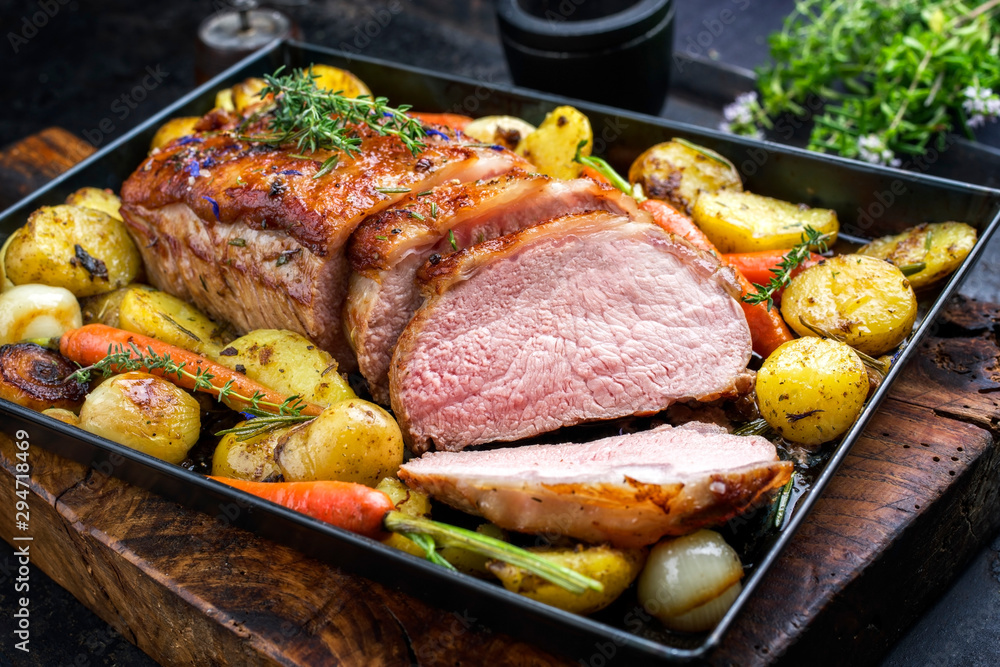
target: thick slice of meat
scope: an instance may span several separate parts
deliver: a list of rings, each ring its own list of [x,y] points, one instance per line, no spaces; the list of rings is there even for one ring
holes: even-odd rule
[[[765,499],[789,480],[794,465],[778,459],[774,445],[759,436],[732,436],[719,426],[701,424],[681,427],[664,426],[650,431],[612,437],[584,444],[539,445],[479,451],[429,453],[402,466],[399,476],[409,485],[461,510],[485,517],[501,527],[522,532],[564,535],[591,542],[609,542],[620,547],[636,547],[653,543],[665,535],[679,535],[723,522]]]
[[[389,403],[388,371],[395,343],[422,300],[415,278],[418,270],[429,258],[439,259],[461,248],[519,230],[557,216],[598,210],[609,211],[638,219],[646,219],[633,200],[617,190],[583,179],[564,181],[518,170],[489,181],[438,187],[431,192],[411,194],[390,209],[368,219],[357,229],[347,248],[352,270],[345,314],[348,337],[357,355],[361,373],[367,379],[375,401]]]
[[[455,451],[474,444],[521,439],[579,422],[655,412],[681,400],[712,400],[748,390],[752,375],[745,369],[751,355],[750,334],[743,312],[732,295],[738,291],[730,269],[722,268],[716,259],[654,225],[602,212],[562,217],[461,251],[424,270],[428,298],[399,338],[390,369],[391,403],[407,441],[418,454],[431,448]]]
[[[286,328],[302,333],[333,354],[344,370],[357,367],[344,335],[341,318],[348,277],[345,242],[364,217],[388,207],[407,194],[457,179],[463,182],[492,177],[528,164],[511,152],[463,142],[439,132],[426,138],[427,148],[415,157],[396,137],[382,136],[363,126],[354,129],[362,139],[359,153],[351,157],[340,152],[336,167],[316,179],[325,161],[336,153],[320,150],[305,158],[295,148],[275,148],[240,140],[235,129],[238,119],[217,118],[210,131],[179,140],[145,160],[122,186],[123,216],[142,253],[151,283],[192,303],[243,331],[259,328]]]

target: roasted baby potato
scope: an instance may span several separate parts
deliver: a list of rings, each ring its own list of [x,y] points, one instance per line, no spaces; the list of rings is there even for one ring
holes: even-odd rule
[[[8,277],[15,285],[42,284],[66,288],[78,298],[111,291],[132,282],[138,275],[142,267],[140,254],[128,234],[124,223],[100,211],[66,205],[39,208],[30,215],[27,223],[12,241],[7,249],[4,260]]]
[[[537,129],[528,122],[514,116],[486,116],[477,119],[468,124],[463,130],[464,135],[481,142],[501,145],[511,150],[516,150],[523,140]]]
[[[87,397],[80,412],[80,428],[173,464],[180,463],[198,439],[200,431],[200,408],[197,400],[167,380],[141,372],[129,372],[111,378],[97,386]]]
[[[328,90],[332,92],[340,92],[343,96],[354,98],[364,95],[371,96],[371,92],[365,83],[349,71],[323,64],[315,64],[311,66],[312,75],[316,76],[315,81],[317,88]]]
[[[757,375],[756,390],[761,416],[783,437],[793,442],[813,446],[835,439],[847,431],[856,420],[865,402],[868,391],[868,374],[862,361],[852,348],[845,344],[828,339],[809,336],[784,343],[768,356]]]
[[[70,195],[65,199],[65,204],[101,211],[118,220],[122,220],[120,213],[121,199],[109,189],[102,189],[90,187],[83,187]]]
[[[154,135],[150,145],[150,151],[162,148],[175,140],[195,133],[195,127],[201,119],[200,117],[177,117],[169,120],[160,127]]]
[[[154,291],[153,287],[137,283],[134,283],[110,292],[81,299],[80,303],[84,324],[100,323],[117,328],[121,328],[119,315],[121,303],[126,295],[133,289],[140,289]]]
[[[691,215],[700,193],[712,193],[722,190],[743,191],[742,182],[739,173],[731,162],[714,151],[680,140],[674,140],[658,144],[648,149],[633,162],[628,173],[629,182],[640,185],[645,195],[651,198],[667,201],[679,210]]]
[[[0,344],[14,343],[29,339],[56,338],[69,330],[82,326],[82,318],[79,304],[73,294],[64,288],[28,284],[14,287],[0,294]]]
[[[330,354],[318,348],[305,337],[297,333],[284,330],[263,329],[251,332],[233,341],[219,352],[215,360],[228,367],[239,371],[266,386],[288,395],[297,395],[305,400],[324,406],[331,405],[356,396],[348,383],[337,371],[337,364]]]
[[[184,301],[164,292],[140,286],[126,288],[118,307],[118,327],[132,332],[139,333],[215,359],[226,343],[223,329],[198,310]]]
[[[385,477],[377,484],[375,488],[387,494],[394,503],[397,510],[411,516],[430,518],[431,509],[430,500],[426,494],[410,489],[396,477]],[[425,557],[424,550],[408,538],[398,533],[391,533],[386,539],[382,540],[383,544],[419,557]]]
[[[570,179],[579,177],[583,166],[573,161],[581,140],[586,142],[579,151],[582,156],[590,155],[593,144],[593,135],[589,119],[575,108],[568,106],[561,106],[549,113],[538,129],[526,136],[518,147],[517,152],[531,162],[540,173],[557,178]]]
[[[751,193],[728,189],[712,192],[704,192],[698,197],[693,210],[693,219],[721,253],[740,253],[787,248],[799,244],[807,226],[830,236],[828,243],[833,243],[839,230],[839,223],[835,212],[828,209],[811,208]]]
[[[235,112],[236,108],[234,102],[232,88],[226,88],[217,92],[215,100],[215,108],[231,112]]]
[[[964,223],[947,222],[919,225],[898,235],[882,237],[861,248],[857,253],[885,260],[903,269],[913,289],[918,289],[932,284],[946,277],[955,271],[972,250],[977,238],[976,229]]]
[[[526,572],[518,567],[501,561],[492,561],[488,563],[489,570],[500,579],[506,589],[544,603],[578,614],[588,614],[600,610],[612,602],[628,587],[641,571],[646,558],[646,551],[642,549],[623,550],[605,546],[578,546],[574,548],[532,548],[528,550],[544,555],[548,559],[597,580],[603,584],[604,590],[600,592],[589,589],[578,595]]]
[[[9,246],[16,236],[20,233],[22,228],[19,228],[6,238],[2,246],[0,246],[0,293],[15,286],[7,277],[6,267],[4,259]]]
[[[792,279],[782,296],[781,313],[788,324],[802,336],[816,335],[815,329],[826,332],[868,355],[878,356],[894,348],[909,335],[917,315],[917,300],[908,280],[898,268],[882,260],[862,255],[840,255],[805,270]]]
[[[275,450],[276,461],[286,481],[336,480],[354,482],[374,487],[382,478],[395,474],[402,463],[403,451],[402,437],[398,426],[390,414],[375,404],[355,398],[337,403],[327,408],[315,419],[292,429],[282,437]]]
[[[251,77],[237,84],[232,87],[233,104],[237,113],[242,114],[249,107],[260,103],[263,101],[260,95],[260,91],[267,86],[266,80],[254,77]]]
[[[225,434],[219,442],[214,452],[212,462],[212,475],[243,480],[263,482],[276,481],[280,479],[281,473],[275,461],[274,451],[280,439],[289,429],[282,429],[261,434],[239,442],[235,433]]]
[[[36,411],[57,408],[73,411],[79,410],[87,393],[87,385],[66,379],[76,371],[76,366],[57,352],[33,343],[19,343],[0,346],[0,398],[7,400]]]

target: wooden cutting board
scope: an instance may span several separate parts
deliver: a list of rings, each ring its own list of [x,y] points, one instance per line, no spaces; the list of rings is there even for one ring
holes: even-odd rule
[[[443,609],[321,562],[34,447],[29,497],[33,562],[123,635],[162,664],[344,664],[497,665],[634,664],[610,644],[582,645],[560,656],[493,630],[466,612]],[[719,664],[872,664],[942,590],[1000,525],[1000,462],[996,443],[1000,371],[997,367],[1000,307],[959,299],[952,304],[790,544],[709,662]],[[10,438],[0,434],[0,506],[14,506],[16,451]],[[16,533],[13,513],[1,512],[0,535],[10,543]],[[9,152],[0,157],[0,182],[4,181]],[[19,166],[36,159],[20,148]]]

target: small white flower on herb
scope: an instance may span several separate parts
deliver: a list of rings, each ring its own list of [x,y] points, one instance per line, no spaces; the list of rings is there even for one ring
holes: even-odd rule
[[[723,109],[724,122],[720,123],[719,129],[726,132],[748,136],[758,139],[763,139],[763,134],[757,126],[755,120],[760,109],[757,92],[748,92],[738,95],[734,101]]]
[[[857,143],[859,159],[873,164],[886,165],[893,167],[899,167],[901,164],[901,160],[895,157],[893,151],[888,148],[882,138],[874,134],[870,134],[859,138]]]
[[[982,88],[978,86],[969,86],[963,92],[964,97],[963,108],[968,115],[967,125],[971,128],[980,127],[988,121],[995,122],[1000,115],[1000,97],[990,88]]]

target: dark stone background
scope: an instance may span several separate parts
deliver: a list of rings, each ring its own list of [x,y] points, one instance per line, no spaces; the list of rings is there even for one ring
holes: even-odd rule
[[[194,87],[194,50],[196,27],[218,4],[210,0],[155,2],[52,0],[21,2],[0,0],[0,71],[4,80],[0,94],[0,146],[55,124],[101,144],[124,133]],[[388,7],[390,1],[402,9],[375,40],[364,48],[364,54],[501,83],[510,81],[496,32],[492,0],[374,0],[370,2],[334,0],[292,6],[271,2],[296,18],[305,40],[333,47],[355,43],[356,27],[370,20],[370,11]],[[1000,660],[1000,542],[999,537],[979,555],[951,589],[883,659],[884,667],[996,665]],[[152,661],[40,572],[34,569],[31,576],[32,626],[31,655],[14,651],[8,613],[4,611],[0,647],[0,665],[153,665]],[[675,48],[682,51],[698,51],[730,64],[751,68],[767,59],[766,33],[779,27],[793,0],[679,0]],[[992,248],[963,291],[984,299],[1000,301],[1000,282],[991,266],[1000,248]],[[12,609],[14,558],[12,548],[0,541],[0,609]],[[164,73],[163,80],[132,108],[119,98],[141,83],[149,67]],[[711,29],[724,9],[731,9],[737,18],[703,49],[695,41],[701,32]],[[47,7],[51,15],[34,33],[23,23]],[[115,128],[104,136],[96,131],[102,119],[110,119]],[[677,116],[669,102],[666,115]]]

